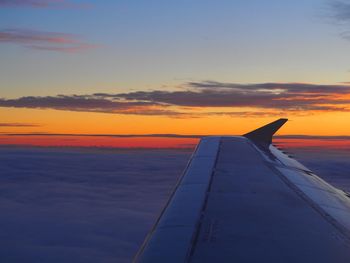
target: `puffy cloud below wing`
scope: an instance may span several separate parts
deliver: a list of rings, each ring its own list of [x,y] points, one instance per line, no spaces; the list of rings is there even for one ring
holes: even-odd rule
[[[40,260],[44,262],[129,262],[146,235],[168,197],[178,177],[186,165],[190,152],[182,150],[117,150],[97,152],[85,150],[18,148],[0,148],[1,171],[0,182],[0,208],[2,212],[0,223],[3,227],[0,241],[1,247],[0,262],[19,262]]]
[[[2,212],[0,222],[2,228],[0,258],[0,262],[23,262],[27,261],[60,262],[129,262],[143,240],[166,201],[177,179],[186,165],[191,152],[182,150],[106,150],[54,148],[36,148],[0,147],[0,208]],[[349,162],[349,148],[338,149],[311,143],[297,147],[287,139],[278,139],[297,159],[326,180],[340,188],[350,191]],[[336,138],[338,143],[341,138]]]
[[[326,181],[338,188],[346,191],[350,193],[350,173],[349,175],[350,165],[349,161],[350,155],[350,138],[347,136],[283,136],[275,138],[275,143],[284,148],[298,160]]]

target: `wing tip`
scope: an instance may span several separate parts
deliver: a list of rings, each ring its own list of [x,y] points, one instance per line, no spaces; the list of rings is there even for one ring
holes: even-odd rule
[[[277,120],[270,123],[250,132],[243,135],[245,137],[255,142],[268,145],[272,143],[272,136],[289,120],[286,118],[281,118]]]

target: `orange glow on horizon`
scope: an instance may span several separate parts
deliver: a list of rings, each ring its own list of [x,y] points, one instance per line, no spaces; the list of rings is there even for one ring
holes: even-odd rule
[[[0,146],[18,146],[51,147],[78,147],[113,148],[136,149],[194,149],[198,143],[200,139],[196,138],[152,137],[124,137],[102,136],[85,136],[53,135],[32,135],[28,136],[22,135],[0,135]],[[350,139],[316,138],[276,138],[273,140],[273,144],[285,149],[302,148],[314,148],[318,147],[329,150],[334,149],[341,150],[350,149]]]
[[[246,117],[222,115],[206,116],[195,118],[177,118],[166,116],[154,116],[132,115],[112,114],[102,113],[61,111],[55,110],[28,109],[0,108],[0,114],[2,118],[1,123],[30,123],[36,125],[32,127],[0,127],[0,133],[43,133],[66,134],[113,134],[117,135],[124,134],[158,134],[205,135],[240,135],[246,133],[281,117],[289,118],[289,120],[278,133],[282,135],[325,135],[329,136],[350,135],[350,113],[346,112],[333,112],[307,113],[301,116],[289,114],[288,112],[282,115],[265,117]]]
[[[199,139],[193,138],[178,138],[156,137],[129,137],[125,138],[119,137],[95,136],[47,136],[43,135],[33,136],[8,136],[2,135],[0,138],[0,145],[36,146],[45,147],[87,147],[110,148],[156,148],[163,149],[167,148],[188,149],[193,149],[198,143]]]

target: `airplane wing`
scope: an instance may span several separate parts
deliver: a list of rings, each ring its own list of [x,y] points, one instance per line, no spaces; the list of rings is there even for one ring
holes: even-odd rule
[[[281,152],[271,144],[273,134],[288,120],[280,119],[243,136],[204,137],[199,143],[185,171],[160,216],[136,256],[133,262],[218,262],[281,262],[350,263],[350,197],[344,192],[330,185],[300,163]]]

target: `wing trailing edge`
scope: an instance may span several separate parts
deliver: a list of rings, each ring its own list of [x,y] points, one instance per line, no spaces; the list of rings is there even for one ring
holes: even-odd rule
[[[277,120],[259,128],[243,135],[245,137],[257,143],[266,145],[270,145],[272,142],[272,138],[275,133],[289,120],[285,118],[281,118]]]

